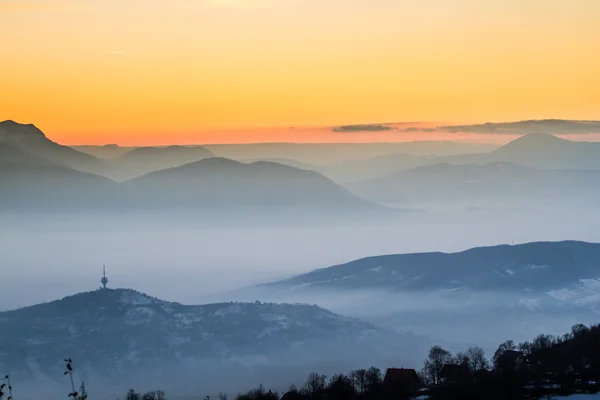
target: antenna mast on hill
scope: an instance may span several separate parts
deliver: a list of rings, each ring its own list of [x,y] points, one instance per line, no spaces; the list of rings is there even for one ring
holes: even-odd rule
[[[106,273],[105,266],[103,266],[103,277],[101,279],[101,284],[103,285],[103,289],[106,289],[106,286],[108,282],[108,278],[106,277]]]

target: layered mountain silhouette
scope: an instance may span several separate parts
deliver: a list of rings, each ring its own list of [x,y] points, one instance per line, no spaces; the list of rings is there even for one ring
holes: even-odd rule
[[[266,159],[242,159],[237,161],[245,163],[249,163],[260,162],[260,161],[280,164],[300,169],[308,170],[318,172],[320,172],[323,168],[319,166],[311,164],[298,161],[293,159],[285,158],[270,158]]]
[[[362,160],[354,160],[332,165],[322,167],[318,170],[328,177],[337,182],[346,183],[352,183],[364,180],[383,177],[396,172],[429,164],[438,158],[438,157],[421,155],[413,155],[405,153],[395,153]]]
[[[125,180],[140,176],[151,172],[180,166],[207,158],[214,157],[213,153],[202,147],[170,146],[166,147],[142,147],[131,150],[124,154],[109,161],[112,168],[110,177],[117,180]]]
[[[294,365],[335,360],[351,360],[360,354],[383,354],[385,347],[409,349],[410,343],[399,345],[403,336],[359,320],[338,315],[316,306],[262,303],[227,303],[200,305],[186,305],[160,300],[129,289],[103,289],[77,294],[52,302],[0,313],[0,366],[24,386],[25,381],[46,382],[62,382],[63,368],[61,361],[65,356],[72,357],[79,378],[100,388],[99,381],[132,385],[138,377],[147,383],[151,378],[164,389],[167,384],[189,383],[193,376],[207,383],[226,371],[248,372],[264,367]],[[350,347],[361,350],[352,355],[342,350]]]
[[[360,318],[379,325],[401,330],[409,328],[412,332],[425,335],[440,343],[457,341],[478,343],[493,352],[498,342],[510,338],[517,341],[538,333],[542,326],[550,330],[558,330],[581,321],[592,323],[598,319],[600,291],[600,274],[597,261],[600,256],[600,244],[571,241],[559,242],[535,242],[511,246],[507,245],[475,248],[457,253],[429,253],[397,254],[369,257],[295,276],[291,278],[247,289],[246,293],[240,292],[240,298],[250,295],[265,299],[275,299],[293,302],[309,300],[335,312]]]
[[[0,123],[0,150],[1,178],[11,191],[0,196],[0,208],[10,207],[117,209],[154,209],[159,208],[210,209],[255,208],[259,207],[334,210],[366,210],[375,207],[357,197],[378,202],[427,201],[434,199],[457,201],[478,199],[539,198],[560,199],[564,197],[593,199],[598,196],[598,172],[600,168],[600,143],[573,142],[545,134],[528,134],[491,152],[438,157],[426,155],[392,154],[329,165],[312,165],[295,159],[277,158],[281,163],[264,161],[244,163],[213,156],[218,153],[255,151],[269,153],[277,150],[299,155],[314,149],[315,157],[331,148],[357,155],[361,147],[347,144],[325,145],[266,144],[241,147],[211,146],[215,151],[202,147],[177,146],[137,148],[106,162],[51,141],[35,126],[5,121]],[[400,143],[398,148],[437,149],[441,144]],[[367,153],[384,151],[385,144],[370,144],[363,148]],[[97,175],[120,180],[136,177],[117,185]],[[354,194],[328,179],[343,182]],[[80,174],[91,171],[95,174]]]
[[[211,209],[224,208],[258,208],[267,207],[272,210],[283,208],[346,210],[357,209],[368,210],[376,207],[357,198],[345,189],[317,173],[269,162],[258,162],[247,164],[223,158],[210,158],[178,167],[154,172],[121,184],[129,199],[154,207],[207,208]]]
[[[60,165],[42,157],[35,156],[14,145],[5,143],[0,143],[0,164],[12,164],[36,166],[55,166]]]
[[[32,155],[44,158],[55,163],[64,165],[79,171],[99,174],[103,174],[106,170],[106,165],[101,161],[92,156],[78,151],[66,146],[61,145],[50,140],[36,127],[32,124],[20,124],[10,120],[0,122],[0,144],[9,145],[16,147]]]
[[[138,210],[187,210],[206,211],[217,210],[246,212],[262,209],[271,213],[294,211],[313,213],[320,211],[337,212],[378,210],[379,208],[356,197],[320,174],[274,163],[260,162],[246,164],[222,158],[210,158],[178,167],[154,172],[119,184],[106,178],[81,172],[27,153],[15,148],[2,145],[0,149],[0,182],[5,189],[0,194],[0,210],[111,210],[115,211]]]
[[[309,164],[296,161],[287,161],[282,163],[318,172],[337,182],[352,188],[360,181],[382,178],[404,171],[435,164],[446,165],[470,165],[503,164],[511,163],[538,169],[561,169],[600,170],[600,143],[592,142],[577,142],[561,139],[553,135],[532,133],[525,135],[497,149],[487,152],[470,153],[450,155],[399,153],[381,155],[374,157],[365,157],[339,162],[332,162],[325,164]],[[411,143],[406,143],[406,148],[410,148]],[[391,143],[389,149],[395,148]],[[415,147],[419,144],[414,142]]]
[[[491,157],[499,161],[513,162],[532,167],[551,169],[569,168],[582,169],[600,169],[600,143],[596,142],[579,142],[562,139],[546,134],[537,134],[536,133],[526,135],[490,153]]]
[[[531,133],[523,136],[489,153],[460,155],[441,158],[437,161],[450,164],[485,164],[497,162],[510,162],[534,168],[547,169],[600,169],[600,142],[582,142],[565,140],[549,134],[539,133]]]
[[[116,158],[138,147],[123,147],[116,144],[108,144],[104,145],[81,145],[71,146],[76,150],[88,154],[97,158],[102,159],[108,160]]]
[[[347,185],[358,196],[374,201],[389,202],[408,202],[495,201],[512,200],[516,202],[527,200],[536,201],[549,200],[558,201],[566,199],[583,199],[590,201],[600,196],[600,170],[548,170],[536,169],[509,162],[496,162],[482,165],[454,165],[445,163],[429,165],[393,174],[382,178],[363,181]]]
[[[78,210],[102,207],[109,207],[114,204],[116,194],[118,190],[118,185],[109,179],[95,175],[78,171],[40,157],[34,156],[14,146],[0,145],[0,185],[2,189],[0,193],[0,211],[25,210],[45,211],[58,210]]]
[[[484,145],[451,141],[415,141],[413,142],[367,143],[271,143],[207,145],[205,147],[219,157],[223,157],[238,160],[247,160],[251,159],[270,160],[279,158],[290,159],[306,164],[318,166],[326,166],[338,164],[354,160],[365,160],[376,157],[394,154],[409,154],[423,156],[437,156],[441,157],[461,154],[487,152],[497,148],[497,145]]]

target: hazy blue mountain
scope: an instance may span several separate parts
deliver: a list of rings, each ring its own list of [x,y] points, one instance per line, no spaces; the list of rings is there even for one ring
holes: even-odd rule
[[[489,153],[467,154],[444,157],[435,162],[441,163],[456,164],[485,164],[497,162],[509,162],[540,169],[600,169],[600,142],[585,142],[565,140],[549,134],[539,133],[531,133],[523,136]]]
[[[424,166],[396,173],[382,178],[368,180],[346,185],[360,197],[374,201],[389,202],[419,202],[492,201],[506,201],[511,200],[517,203],[527,200],[536,201],[546,200],[559,201],[563,199],[584,199],[590,201],[600,195],[600,171],[590,170],[545,170],[531,168],[508,162],[496,162],[482,165],[455,165],[443,163]]]
[[[284,304],[234,303],[187,305],[160,300],[132,290],[108,289],[78,294],[57,301],[0,313],[0,369],[13,377],[14,384],[34,381],[39,385],[63,381],[63,358],[72,357],[77,377],[96,387],[96,394],[101,391],[99,382],[134,386],[139,380],[147,385],[149,378],[161,388],[176,387],[182,389],[194,383],[218,380],[224,385],[231,370],[248,374],[261,368],[305,365],[309,363],[356,360],[367,354],[374,358],[386,350],[404,348],[409,355],[411,343],[401,343],[406,337],[358,320],[334,314],[317,306]],[[348,347],[356,350],[351,353],[345,352]],[[223,388],[231,391],[231,385]]]
[[[109,208],[114,203],[118,188],[116,183],[106,178],[82,172],[35,157],[22,157],[20,162],[5,161],[0,157],[0,207],[1,211],[20,210],[62,210],[75,211],[85,209]]]
[[[528,291],[543,292],[562,289],[571,286],[578,286],[582,280],[597,280],[600,276],[599,264],[600,256],[600,244],[571,241],[562,242],[536,242],[511,246],[507,245],[475,248],[457,253],[423,253],[390,255],[370,257],[314,271],[272,284],[276,286],[304,288],[349,289],[384,289],[394,291],[429,290],[467,288],[475,290]]]
[[[341,162],[331,162],[326,165],[319,164],[305,165],[304,168],[319,172],[339,183],[353,185],[357,182],[365,180],[382,178],[411,169],[434,164],[459,165],[472,165],[501,164],[512,163],[539,169],[585,169],[596,170],[600,169],[600,143],[590,142],[575,142],[566,140],[547,134],[538,134],[534,133],[525,135],[497,149],[487,152],[481,152],[473,153],[473,149],[463,148],[464,154],[455,154],[451,155],[435,153],[397,153],[380,155],[372,157],[358,156],[352,159]],[[408,146],[412,143],[404,144],[390,144],[389,150],[402,145]]]
[[[36,156],[27,152],[16,146],[11,144],[4,143],[0,143],[0,163],[4,164],[11,163],[25,165],[48,166],[56,166],[60,165],[42,157]]]
[[[127,147],[121,146],[114,144],[109,144],[105,145],[86,145],[70,146],[78,151],[85,153],[100,159],[112,159],[120,156],[138,147]]]
[[[513,162],[532,167],[557,169],[564,168],[589,169],[600,169],[600,142],[578,142],[561,139],[551,135],[531,133],[515,140],[496,150],[490,153],[491,157],[498,161]]]
[[[382,177],[390,174],[428,164],[435,161],[437,158],[433,156],[415,155],[400,153],[385,155],[371,158],[364,160],[353,160],[333,165],[321,167],[319,171],[336,182],[347,183]]]
[[[292,167],[311,171],[320,172],[324,167],[298,161],[293,159],[281,158],[269,158],[265,159],[242,159],[237,161],[249,164],[249,163],[260,162],[260,161],[265,162],[275,163]]]
[[[273,211],[279,208],[287,208],[333,210],[367,210],[376,208],[370,204],[357,198],[345,189],[317,173],[269,162],[258,162],[246,164],[223,158],[210,158],[179,167],[150,173],[144,176],[122,183],[123,190],[127,191],[131,201],[153,207],[203,208],[207,209],[248,208],[265,208]]]
[[[366,159],[355,159],[329,165],[318,165],[301,162],[293,159],[278,158],[239,160],[246,163],[261,161],[272,162],[312,171],[322,174],[336,182],[343,184],[374,178],[381,177],[400,171],[431,163],[437,158],[433,156],[422,156],[400,153],[393,153],[395,154],[384,155]]]
[[[318,173],[267,162],[258,162],[247,164],[220,158],[210,158],[173,168],[153,172],[119,184],[106,178],[78,171],[27,153],[17,148],[3,144],[0,148],[0,182],[5,189],[0,194],[0,210],[32,210],[93,211],[174,210],[180,209],[210,212],[214,210],[248,212],[253,213],[260,210],[270,213],[297,211],[303,213],[327,212],[333,214],[351,211],[383,211],[383,209],[356,197],[349,192]]]
[[[139,147],[125,153],[109,161],[112,168],[110,177],[119,180],[125,180],[140,176],[151,172],[180,166],[207,158],[214,157],[214,154],[205,148],[201,147],[171,146],[165,147]]]
[[[44,135],[44,133],[32,124],[20,124],[10,120],[0,122],[0,144],[7,144],[21,149],[32,155],[38,156],[54,162],[80,171],[100,174],[104,173],[106,166],[103,162],[90,155],[83,153],[66,146],[61,145],[50,140]]]
[[[293,301],[308,299],[330,310],[398,329],[410,328],[414,333],[426,335],[439,343],[478,343],[492,352],[498,343],[508,338],[518,341],[543,331],[558,333],[579,322],[590,324],[598,320],[600,292],[600,244],[567,241],[563,242],[537,242],[511,246],[507,245],[476,248],[452,254],[438,252],[374,256],[314,271],[277,282],[249,289],[253,295],[263,299]]]
[[[466,143],[450,141],[416,141],[414,142],[365,143],[271,143],[206,145],[205,147],[217,156],[236,160],[259,159],[270,159],[279,158],[292,159],[304,163],[319,166],[327,166],[353,160],[365,160],[380,156],[400,153],[425,156],[446,156],[470,153],[479,153],[491,151],[499,147],[495,145]]]
[[[497,134],[522,134],[542,132],[553,134],[579,134],[600,133],[600,121],[584,121],[572,120],[546,119],[544,120],[529,120],[512,122],[490,123],[471,125],[449,126],[444,126],[439,128],[452,132],[467,132]]]

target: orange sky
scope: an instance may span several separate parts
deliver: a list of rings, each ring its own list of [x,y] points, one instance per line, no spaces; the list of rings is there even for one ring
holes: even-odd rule
[[[66,144],[98,143],[149,144],[303,140],[304,135],[330,142],[333,136],[329,129],[305,130],[301,127],[404,121],[437,121],[476,122],[547,118],[600,119],[600,0],[121,0],[0,0],[0,118],[36,124],[53,139]]]

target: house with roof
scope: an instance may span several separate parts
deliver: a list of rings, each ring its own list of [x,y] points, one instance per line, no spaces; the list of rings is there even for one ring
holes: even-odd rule
[[[422,387],[422,383],[418,375],[414,369],[394,368],[388,368],[384,377],[383,384],[387,389],[409,393],[415,392]]]

